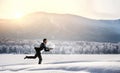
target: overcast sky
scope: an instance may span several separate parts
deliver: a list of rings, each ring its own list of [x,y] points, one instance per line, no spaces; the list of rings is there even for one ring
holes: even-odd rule
[[[113,19],[120,18],[120,0],[0,0],[0,18],[14,18],[16,14],[23,15],[34,12],[42,11],[43,12],[61,13],[66,14],[73,14],[82,16],[95,19]]]

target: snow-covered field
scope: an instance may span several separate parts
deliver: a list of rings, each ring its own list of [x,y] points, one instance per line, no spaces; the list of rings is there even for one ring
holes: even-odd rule
[[[58,54],[60,55],[50,54],[43,54],[43,64],[39,65],[37,64],[38,60],[39,59],[31,60],[25,60],[23,59],[25,55],[21,55],[15,54],[17,55],[9,54],[1,54],[0,57],[0,73],[120,73],[120,55],[62,55]]]

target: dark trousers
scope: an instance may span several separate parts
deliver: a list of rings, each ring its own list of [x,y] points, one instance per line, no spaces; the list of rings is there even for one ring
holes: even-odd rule
[[[26,56],[26,58],[30,59],[34,59],[38,57],[39,61],[38,64],[41,64],[42,62],[42,58],[41,53],[37,53],[33,56]]]

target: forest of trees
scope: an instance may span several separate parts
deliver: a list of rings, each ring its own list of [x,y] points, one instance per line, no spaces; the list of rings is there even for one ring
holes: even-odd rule
[[[63,41],[51,40],[50,42],[55,44],[55,48],[49,52],[46,53],[44,52],[41,53],[48,54],[120,54],[120,43],[116,43],[100,42],[95,42],[79,41]],[[34,47],[38,47],[40,45],[41,41],[42,40],[21,40],[5,39],[0,39],[0,54],[31,54],[35,52],[34,49]]]

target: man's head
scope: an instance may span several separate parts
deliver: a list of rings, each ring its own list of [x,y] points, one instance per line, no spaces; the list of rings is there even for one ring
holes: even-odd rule
[[[43,40],[43,43],[47,43],[47,39],[45,37]]]

